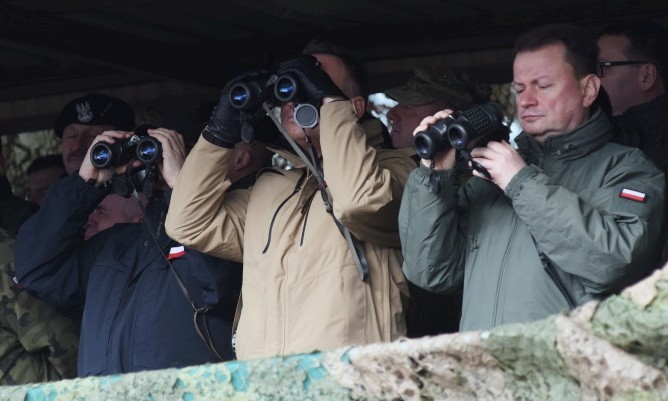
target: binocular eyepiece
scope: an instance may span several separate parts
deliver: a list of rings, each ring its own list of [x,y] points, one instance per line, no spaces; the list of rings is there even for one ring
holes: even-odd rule
[[[137,160],[146,165],[157,164],[162,158],[162,150],[160,142],[156,139],[148,135],[147,130],[156,127],[148,125],[142,125],[134,128],[134,135],[129,138],[118,139],[113,143],[102,141],[95,144],[91,150],[90,157],[92,164],[98,169],[121,166]]]
[[[503,126],[503,114],[499,105],[493,101],[489,103],[475,106],[467,110],[455,113],[430,125],[426,131],[419,132],[415,135],[414,144],[417,153],[424,159],[432,159],[436,153],[451,148],[462,150],[473,147],[478,140],[496,132]]]

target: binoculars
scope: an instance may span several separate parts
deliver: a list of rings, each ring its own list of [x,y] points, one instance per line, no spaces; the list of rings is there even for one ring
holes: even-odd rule
[[[91,150],[90,157],[92,164],[98,169],[121,166],[137,160],[146,165],[156,164],[162,160],[162,150],[160,142],[156,139],[148,135],[147,130],[156,127],[149,125],[140,125],[133,130],[134,135],[129,138],[118,139],[113,143],[102,141],[95,144]]]
[[[438,152],[452,148],[459,150],[470,149],[482,138],[492,134],[503,128],[503,114],[499,105],[493,101],[489,103],[475,106],[467,110],[455,113],[430,125],[426,131],[419,132],[415,135],[414,144],[417,153],[424,159],[431,159]]]
[[[296,103],[294,113],[295,121],[301,128],[313,128],[319,123],[318,105],[309,103],[297,75],[287,70],[291,68],[297,68],[304,63],[310,63],[312,57],[302,57],[282,63],[277,69],[277,73],[267,73],[257,74],[242,78],[230,86],[228,95],[230,104],[233,108],[245,112],[252,113],[261,107],[262,103],[267,102],[275,104],[290,102]]]

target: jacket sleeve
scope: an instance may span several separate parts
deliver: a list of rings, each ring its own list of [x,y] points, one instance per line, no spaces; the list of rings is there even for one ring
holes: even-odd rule
[[[377,150],[367,145],[366,134],[357,121],[353,105],[349,102],[340,101],[326,104],[321,107],[321,127],[320,138],[325,178],[332,195],[334,215],[360,240],[390,247],[399,247],[397,217],[403,191],[408,175],[415,167],[415,162],[402,152],[389,150]]]
[[[16,275],[20,285],[38,296],[58,311],[71,316],[79,315],[85,294],[90,269],[105,237],[102,233],[83,243],[82,229],[90,213],[107,194],[107,190],[88,185],[76,174],[61,179],[49,190],[39,211],[22,225],[17,236],[16,245]]]
[[[430,169],[421,166],[410,174],[403,196],[399,217],[399,230],[404,259],[403,270],[409,281],[426,290],[441,293],[450,293],[460,290],[463,284],[466,249],[466,239],[464,225],[465,218],[459,205],[461,187],[458,183],[457,173],[451,170],[435,172],[441,183],[438,193],[433,193],[429,185]]]
[[[42,301],[16,286],[13,282],[14,270],[11,264],[4,265],[0,278],[0,290],[3,300],[0,304],[3,317],[0,321],[6,322],[6,330],[11,330],[35,364],[41,365],[44,356],[48,362],[49,368],[57,373],[57,378],[69,378],[76,377],[77,372],[76,368],[79,337],[79,324],[60,315]],[[36,372],[23,371],[26,380],[40,380]],[[17,360],[16,364],[23,364],[26,368],[32,364]]]
[[[640,157],[629,157],[626,161],[615,166],[606,175],[604,181],[588,200],[562,186],[550,184],[547,176],[534,166],[528,166],[517,173],[506,188],[506,194],[511,198],[513,207],[518,215],[528,227],[536,242],[557,269],[579,277],[588,292],[597,296],[616,291],[641,278],[654,266],[663,218],[665,180],[663,174]],[[647,197],[644,202],[626,199],[619,196],[625,188],[643,192]],[[586,180],[586,170],[582,176]]]
[[[201,137],[186,159],[173,190],[165,225],[167,233],[173,239],[196,250],[224,259],[242,262],[244,226],[249,194],[249,190],[237,189],[228,193],[231,183],[226,177],[227,165],[234,151],[214,145]]]

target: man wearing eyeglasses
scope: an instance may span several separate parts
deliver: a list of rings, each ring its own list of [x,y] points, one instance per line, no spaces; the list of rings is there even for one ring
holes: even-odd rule
[[[612,24],[603,29],[598,39],[599,55],[599,72],[602,84],[609,96],[612,108],[613,120],[616,128],[614,141],[626,145],[640,148],[664,173],[668,172],[668,137],[667,133],[668,121],[668,94],[666,94],[666,70],[668,66],[668,30],[657,24],[647,20],[629,20]],[[663,262],[668,261],[668,244],[664,248]]]

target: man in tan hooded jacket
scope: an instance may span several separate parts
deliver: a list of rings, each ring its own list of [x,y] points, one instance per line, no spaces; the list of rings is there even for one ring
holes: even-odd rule
[[[313,43],[304,51],[318,59],[313,68],[295,71],[310,98],[320,100],[320,124],[314,129],[299,128],[293,116],[294,103],[288,102],[281,106],[281,125],[306,154],[311,148],[314,157],[309,161],[321,166],[326,184],[320,185],[312,170],[306,168],[305,162],[290,152],[278,151],[294,165],[294,170],[266,170],[251,189],[230,191],[226,171],[233,162],[231,147],[238,137],[225,91],[211,121],[183,166],[172,196],[166,224],[169,235],[186,245],[223,258],[243,261],[242,306],[236,334],[237,357],[246,359],[393,340],[405,334],[404,309],[408,289],[402,271],[397,216],[405,180],[414,166],[406,151],[376,149],[380,136],[380,125],[357,123],[365,110],[366,88],[365,73],[359,62],[332,46],[322,43]],[[368,277],[361,279],[351,248],[335,222],[335,217],[362,248],[367,261]],[[321,192],[331,193],[332,214],[327,211]]]

